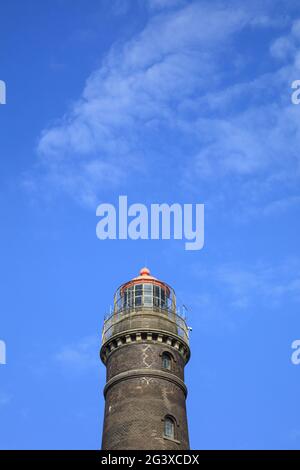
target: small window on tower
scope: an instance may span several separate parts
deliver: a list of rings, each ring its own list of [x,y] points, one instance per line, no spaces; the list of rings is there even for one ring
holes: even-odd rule
[[[162,365],[164,369],[166,369],[171,370],[172,360],[170,353],[164,352],[162,356]]]
[[[164,422],[164,436],[170,439],[175,439],[175,424],[174,419],[168,416],[166,416]]]

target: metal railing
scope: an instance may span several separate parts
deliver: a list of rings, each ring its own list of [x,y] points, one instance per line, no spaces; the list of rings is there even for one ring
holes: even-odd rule
[[[157,320],[167,320],[170,324],[169,332],[174,333],[181,337],[189,345],[189,330],[186,323],[186,319],[184,315],[179,313],[179,311],[171,307],[139,306],[134,307],[123,307],[116,310],[104,319],[104,324],[102,334],[102,344],[109,340],[113,335],[122,332],[121,324],[123,321],[137,319],[138,316],[145,315],[154,316],[158,313]],[[139,327],[142,327],[142,321]]]

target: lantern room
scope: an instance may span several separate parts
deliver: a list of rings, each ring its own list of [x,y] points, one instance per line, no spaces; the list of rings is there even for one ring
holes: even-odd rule
[[[140,275],[134,278],[130,281],[122,285],[118,290],[115,297],[114,311],[116,312],[128,311],[134,309],[147,308],[165,310],[176,309],[176,305],[175,294],[172,288],[165,283],[152,276],[148,268],[145,267],[140,270]]]
[[[168,284],[152,276],[148,268],[145,267],[140,270],[140,274],[136,277],[120,286],[117,290],[114,297],[114,305],[108,316],[105,316],[102,337],[104,343],[112,336],[131,329],[145,327],[146,329],[157,330],[157,328],[162,328],[184,338],[185,342],[188,343],[188,330],[185,319],[185,310],[177,307],[175,292]]]

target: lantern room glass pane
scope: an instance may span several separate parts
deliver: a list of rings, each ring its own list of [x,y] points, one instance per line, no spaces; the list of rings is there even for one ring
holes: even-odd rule
[[[144,299],[144,305],[147,306],[152,306],[153,304],[153,297],[151,296],[145,296]]]
[[[121,300],[120,304],[121,308],[128,309],[134,307],[146,306],[147,307],[153,307],[153,306],[157,308],[166,309],[168,305],[169,296],[166,288],[150,283],[141,283],[125,288],[121,296]]]
[[[144,284],[144,295],[149,295],[153,296],[153,285],[151,284]]]
[[[125,288],[123,296],[123,300],[122,304],[124,308],[132,307],[133,303],[133,289],[134,288],[130,287],[126,289]]]
[[[135,296],[140,296],[138,295],[142,296],[143,290],[143,285],[141,284],[139,284],[135,286]]]
[[[161,306],[164,307],[166,306],[166,293],[164,289],[161,289]]]

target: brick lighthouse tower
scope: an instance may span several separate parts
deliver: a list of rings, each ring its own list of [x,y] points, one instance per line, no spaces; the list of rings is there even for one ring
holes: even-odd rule
[[[184,381],[184,368],[190,357],[188,330],[185,320],[177,308],[174,290],[165,283],[152,276],[147,268],[142,268],[139,276],[122,285],[115,294],[113,312],[104,322],[101,351],[100,356],[107,369],[107,380],[104,390],[105,402],[105,410],[102,445],[102,450],[189,450],[189,442],[186,409],[187,390]]]

